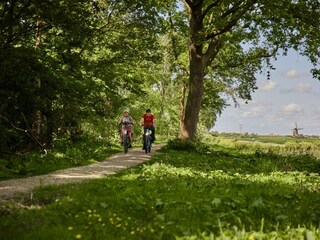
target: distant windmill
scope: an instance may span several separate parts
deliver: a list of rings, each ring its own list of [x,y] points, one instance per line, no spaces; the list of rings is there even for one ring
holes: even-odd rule
[[[291,129],[293,130],[293,137],[299,137],[302,135],[299,134],[299,130],[302,130],[304,128],[298,128],[297,123],[295,123],[295,128]]]

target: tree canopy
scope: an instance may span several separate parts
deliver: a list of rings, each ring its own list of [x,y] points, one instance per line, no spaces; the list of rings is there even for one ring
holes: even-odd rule
[[[194,139],[196,134],[198,118],[201,107],[201,102],[205,91],[204,86],[206,80],[220,81],[226,86],[225,91],[233,94],[233,96],[251,100],[251,92],[257,90],[255,74],[265,66],[272,68],[270,59],[275,58],[280,54],[286,54],[289,48],[293,48],[303,55],[308,57],[315,67],[313,71],[314,77],[320,78],[318,68],[320,52],[318,43],[320,39],[319,31],[320,5],[318,0],[302,1],[287,0],[283,1],[252,0],[240,1],[217,0],[213,1],[201,0],[184,0],[185,7],[189,15],[189,53],[190,57],[189,90],[185,114],[181,130],[181,139]]]
[[[222,0],[168,0],[164,1],[152,0],[129,1],[99,0],[64,1],[58,0],[41,1],[37,0],[9,0],[0,2],[0,152],[9,153],[36,146],[48,149],[54,140],[67,136],[75,140],[84,133],[83,125],[98,122],[108,128],[117,130],[113,124],[123,108],[131,107],[137,119],[145,108],[151,107],[161,120],[158,127],[161,133],[166,135],[171,132],[185,140],[196,138],[198,129],[209,129],[226,104],[221,94],[229,94],[236,102],[238,98],[251,100],[251,93],[257,90],[255,74],[265,68],[273,68],[271,60],[293,48],[303,55],[309,58],[315,67],[312,71],[314,77],[320,79],[319,65],[320,15],[320,4],[318,0],[240,0],[236,1]],[[92,124],[90,128],[95,128],[98,124]]]

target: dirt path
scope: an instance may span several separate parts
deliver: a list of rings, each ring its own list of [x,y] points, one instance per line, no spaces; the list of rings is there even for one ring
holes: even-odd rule
[[[60,170],[44,175],[36,176],[27,178],[2,181],[0,181],[0,201],[7,201],[18,196],[22,193],[32,193],[33,188],[37,187],[55,184],[62,184],[80,182],[87,180],[102,178],[121,170],[127,168],[137,165],[149,160],[156,150],[160,149],[163,145],[154,145],[151,154],[146,154],[139,148],[135,148],[131,150],[127,154],[119,153],[112,156],[101,162],[85,166],[71,168]]]

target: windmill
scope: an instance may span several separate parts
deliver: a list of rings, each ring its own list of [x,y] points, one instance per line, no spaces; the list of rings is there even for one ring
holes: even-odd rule
[[[300,133],[299,135],[299,130],[302,130],[304,128],[298,128],[296,121],[295,123],[295,128],[291,129],[293,130],[293,137],[300,137],[301,135]]]

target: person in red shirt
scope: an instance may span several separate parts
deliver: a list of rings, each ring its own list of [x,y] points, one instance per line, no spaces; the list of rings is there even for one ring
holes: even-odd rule
[[[155,140],[155,133],[156,117],[152,114],[150,109],[147,109],[145,114],[143,114],[141,119],[139,123],[139,125],[144,127],[144,135],[148,129],[150,129],[152,133],[151,134],[152,144]]]

